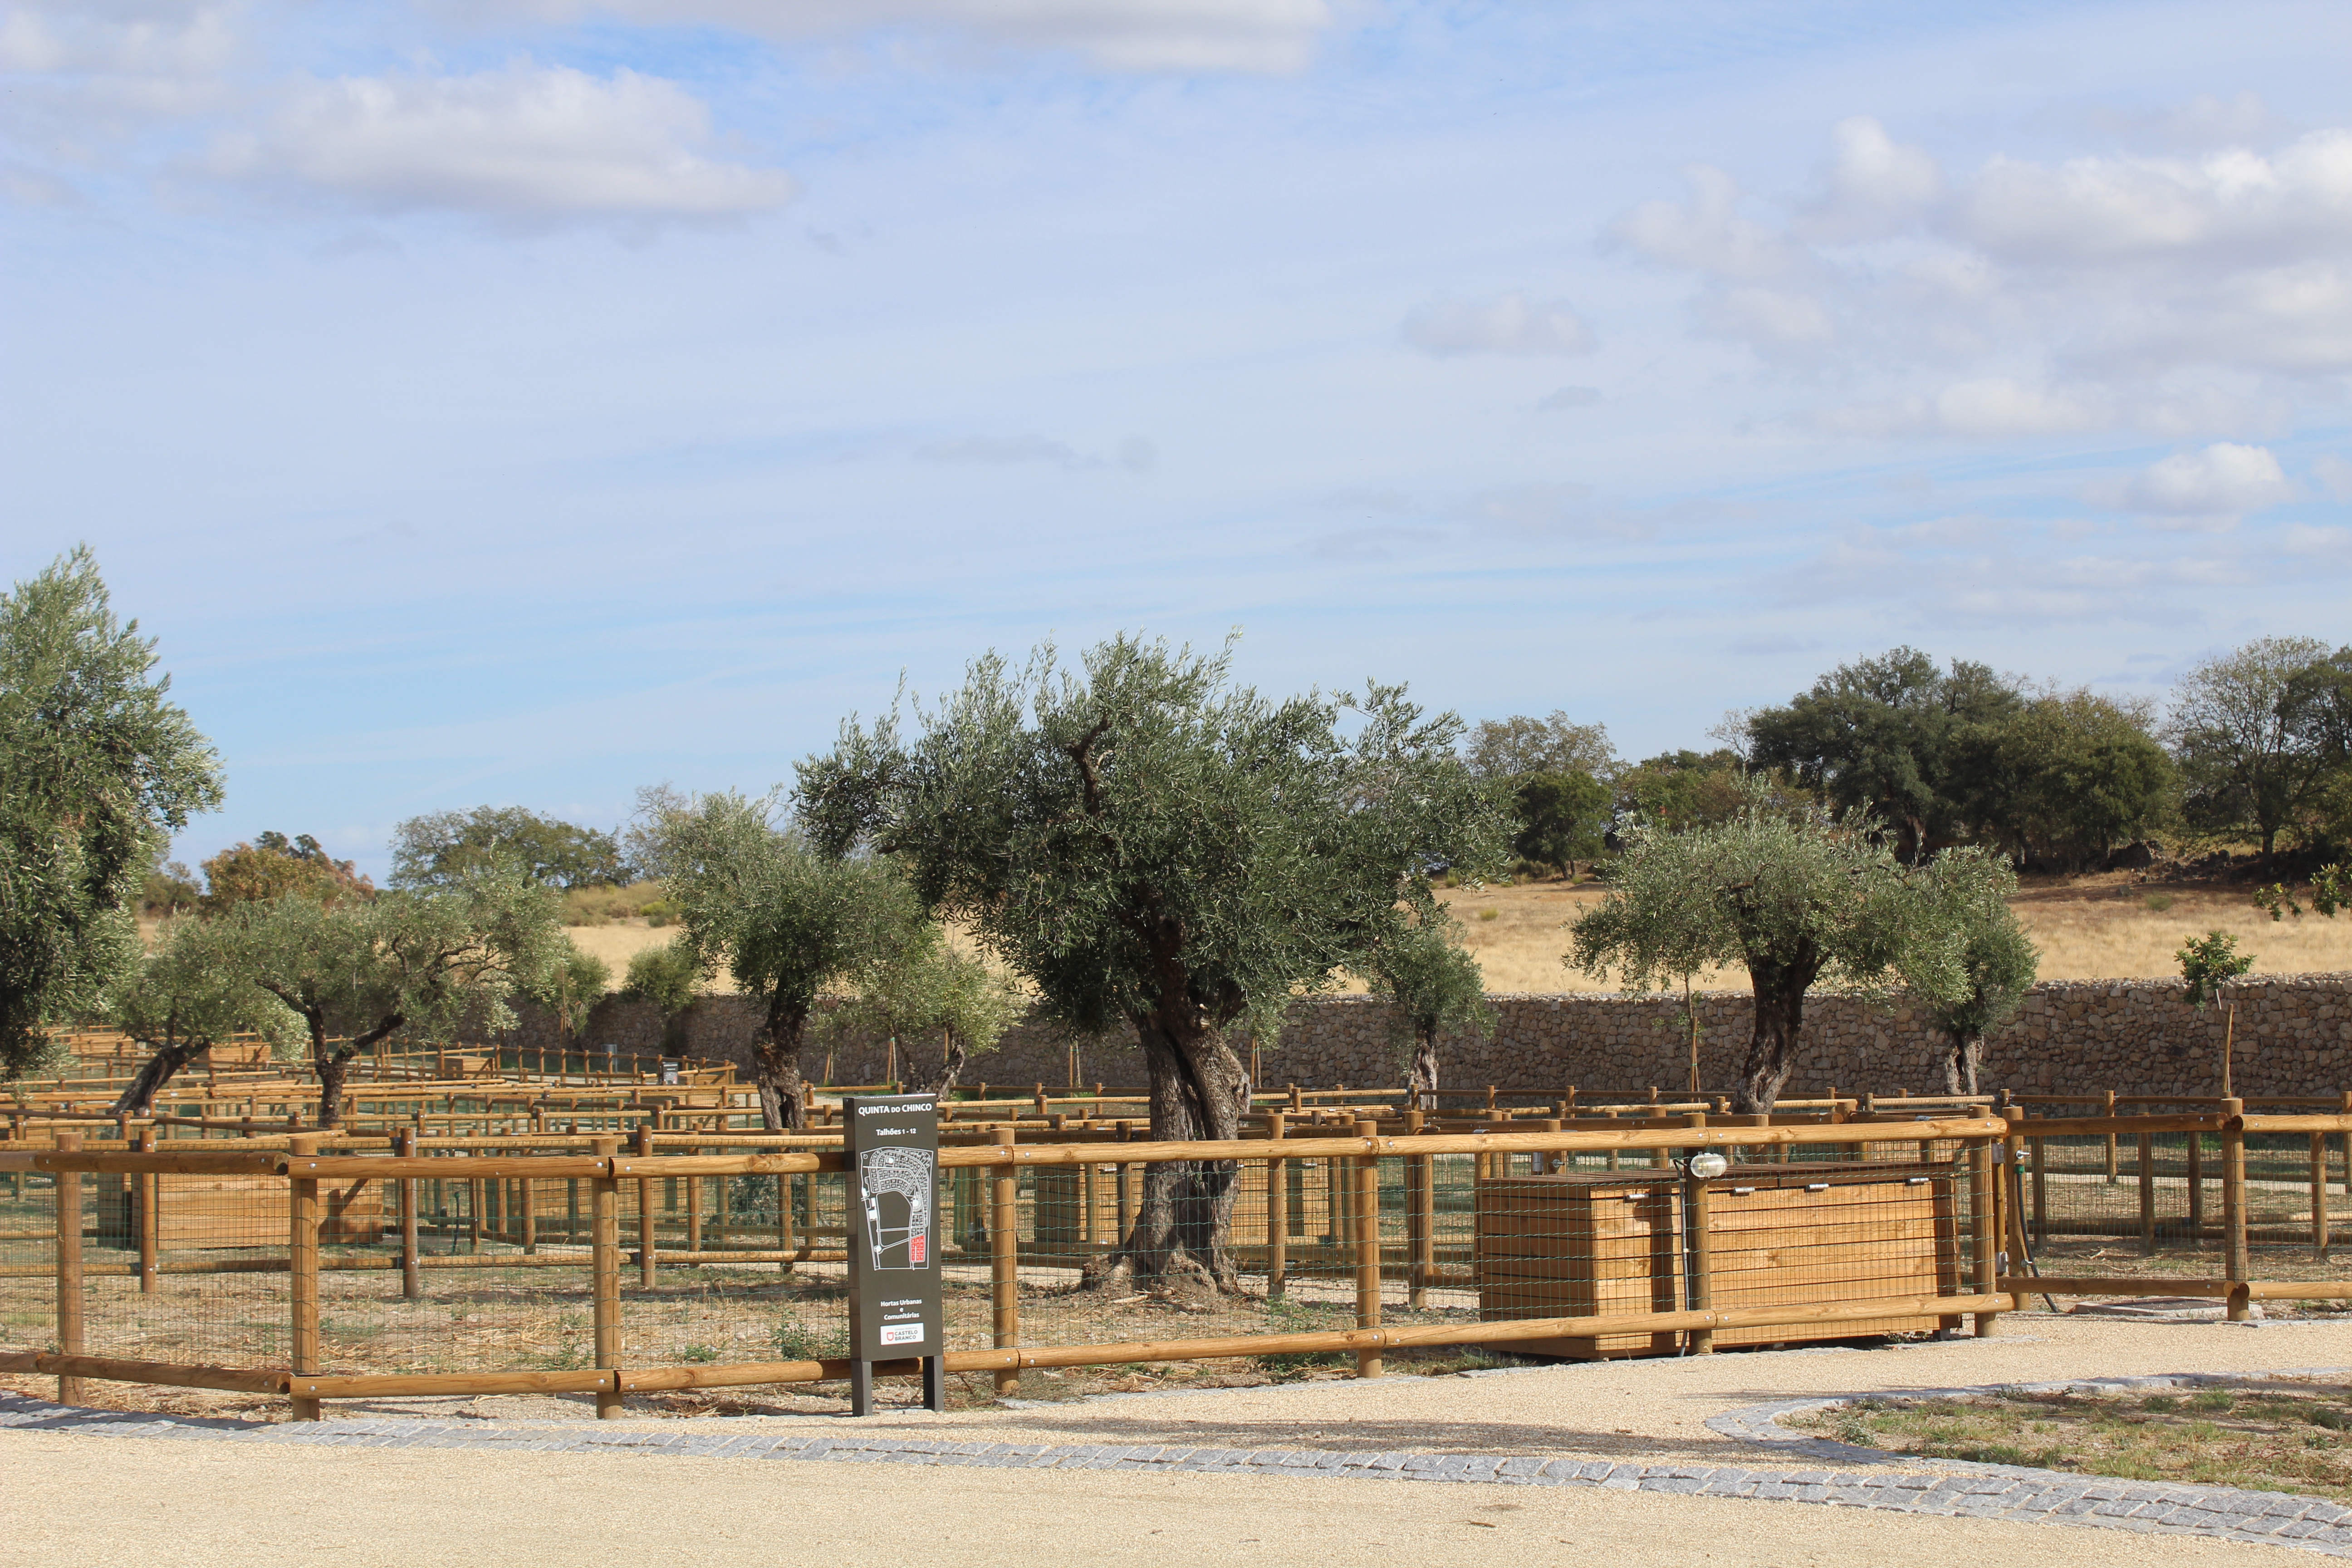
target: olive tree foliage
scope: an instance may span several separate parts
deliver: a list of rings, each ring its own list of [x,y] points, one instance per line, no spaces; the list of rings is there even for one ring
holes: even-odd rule
[[[2315,679],[2315,668],[2331,662],[2328,646],[2314,637],[2263,637],[2196,664],[2177,682],[2167,731],[2181,770],[2183,814],[2191,827],[2211,834],[2247,832],[2258,838],[2265,863],[2272,861],[2278,838],[2321,794],[2331,771],[2326,705],[2315,700],[2323,688]]]
[[[803,835],[780,823],[776,796],[755,800],[730,791],[690,798],[658,788],[640,793],[640,826],[632,837],[642,864],[664,881],[679,911],[682,945],[695,955],[698,973],[707,978],[723,967],[762,1011],[752,1046],[752,1075],[769,1130],[797,1129],[806,1118],[805,1081],[800,1059],[812,1016],[825,994],[856,994],[920,938],[924,912],[899,868],[882,858],[822,854]]]
[[[320,1087],[319,1126],[339,1125],[349,1062],[403,1028],[446,1032],[466,1025],[492,1029],[512,1026],[511,997],[542,987],[569,952],[553,892],[513,877],[494,875],[435,892],[391,891],[367,901],[326,904],[298,895],[235,906],[211,921],[225,966],[252,986],[275,998],[301,1020]]]
[[[303,1022],[276,997],[254,985],[242,969],[226,929],[218,922],[180,918],[164,925],[133,973],[116,985],[110,998],[109,1018],[150,1054],[111,1108],[112,1115],[145,1115],[158,1092],[177,1073],[217,1044],[242,1033],[257,1033],[277,1043],[301,1037]]]
[[[1331,987],[1336,973],[1436,908],[1423,872],[1439,862],[1474,871],[1498,863],[1508,812],[1455,753],[1459,721],[1425,715],[1399,687],[1370,685],[1361,697],[1269,699],[1232,680],[1232,644],[1213,656],[1125,635],[1085,651],[1072,668],[1047,645],[1017,668],[992,653],[936,708],[845,724],[835,751],[802,764],[796,799],[803,822],[828,850],[864,845],[903,860],[925,905],[963,927],[1038,995],[1044,1014],[1083,1035],[1132,1027],[1147,1061],[1154,1136],[1177,1141],[1236,1136],[1252,1086],[1227,1033],[1242,1026],[1270,1040],[1293,998]],[[1235,1175],[1233,1162],[1164,1162],[1148,1168],[1133,1228],[1089,1279],[1232,1289],[1238,1281],[1227,1245]]]
[[[566,1048],[574,1041],[599,1003],[604,999],[611,981],[611,969],[602,959],[579,948],[567,933],[559,933],[550,960],[538,975],[522,987],[523,995],[551,1014],[560,1043]]]
[[[1749,780],[1743,806],[1726,822],[1674,832],[1638,824],[1622,834],[1623,853],[1610,869],[1607,896],[1575,922],[1570,963],[1594,976],[1615,971],[1629,989],[1653,989],[1703,968],[1740,963],[1748,970],[1754,999],[1753,1030],[1734,1092],[1735,1109],[1744,1113],[1769,1112],[1791,1069],[1808,993],[1818,984],[1850,994],[1884,994],[1900,979],[1931,1000],[1955,1000],[1964,990],[1957,950],[1935,929],[1933,902],[1897,858],[1875,820],[1858,810],[1833,816],[1790,802],[1763,779]]]
[[[931,1092],[944,1094],[955,1088],[971,1056],[992,1051],[1029,1003],[1016,984],[976,957],[955,952],[938,925],[926,921],[893,961],[871,973],[859,992],[826,1015],[825,1028],[832,1034],[888,1035],[910,1046],[916,1038],[939,1036],[941,1064],[930,1085]]]
[[[1979,1094],[1983,1037],[2012,1016],[2035,980],[2039,955],[2007,901],[2016,890],[2016,875],[2005,857],[1973,847],[1946,849],[1912,879],[1927,909],[1920,924],[1923,940],[1897,959],[1897,970],[1948,1043],[1944,1084],[1949,1094]]]
[[[109,987],[134,972],[140,957],[135,912],[148,872],[171,833],[221,802],[218,758],[182,708],[167,700],[169,678],[155,673],[154,642],[115,616],[93,555],[81,546],[0,597],[0,1075],[15,1077],[41,1064],[48,1051],[47,1025],[100,1011]]]
[[[1497,1014],[1486,1000],[1484,976],[1476,959],[1463,944],[1459,923],[1442,909],[1432,916],[1403,925],[1377,945],[1357,966],[1372,994],[1390,1002],[1389,1026],[1391,1040],[1410,1052],[1406,1077],[1415,1104],[1434,1111],[1440,1072],[1437,1041],[1441,1034],[1456,1033],[1485,1039],[1494,1028]]]

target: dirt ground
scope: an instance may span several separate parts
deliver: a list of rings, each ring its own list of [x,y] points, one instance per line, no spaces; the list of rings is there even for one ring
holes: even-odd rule
[[[530,1568],[604,1557],[651,1564],[831,1563],[846,1552],[899,1564],[1002,1564],[1013,1540],[1024,1563],[1356,1564],[1375,1551],[1433,1565],[1536,1562],[1748,1568],[1998,1561],[2025,1568],[2077,1563],[2087,1554],[2164,1566],[2250,1562],[2249,1548],[2180,1539],[2108,1540],[2033,1524],[1885,1516],[1867,1510],[1607,1492],[1239,1477],[828,1466],[501,1452],[289,1450],[0,1432],[14,1522],[0,1536],[0,1564],[54,1561],[64,1551],[83,1563],[318,1560],[350,1565],[493,1562]],[[745,1430],[861,1432],[995,1440],[1508,1453],[1772,1467],[1775,1456],[1709,1431],[1708,1415],[1777,1397],[2194,1371],[2255,1370],[2352,1363],[2352,1322],[2286,1326],[2117,1322],[2029,1313],[2004,1320],[2000,1337],[1831,1352],[1761,1352],[1553,1366],[1492,1376],[1355,1380],[947,1415],[893,1409],[855,1424],[837,1415],[745,1417]],[[566,1424],[590,1416],[585,1401],[551,1398],[435,1402],[448,1417]],[[93,1468],[102,1468],[109,1504],[91,1506]]]

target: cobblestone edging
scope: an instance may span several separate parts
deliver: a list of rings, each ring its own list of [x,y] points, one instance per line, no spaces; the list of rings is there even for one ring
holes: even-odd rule
[[[1862,1507],[1900,1513],[1983,1518],[2210,1538],[2352,1557],[2352,1508],[2294,1495],[2226,1489],[2143,1485],[2024,1468],[1940,1460],[1932,1473],[1588,1462],[1526,1456],[986,1442],[872,1436],[723,1436],[707,1433],[383,1418],[275,1424],[88,1410],[0,1393],[0,1431],[44,1431],[91,1436],[305,1447],[575,1453],[1020,1468],[1308,1476],[1608,1489]],[[1708,1420],[1711,1430],[1786,1454],[1882,1466],[1903,1457],[1789,1431],[1778,1418],[1873,1396],[1852,1394],[1761,1404]],[[2104,1392],[2227,1382],[2223,1374],[2189,1375],[1906,1391],[1909,1397],[1986,1393],[1999,1387]],[[2342,1373],[2343,1368],[2305,1368],[2263,1375]]]

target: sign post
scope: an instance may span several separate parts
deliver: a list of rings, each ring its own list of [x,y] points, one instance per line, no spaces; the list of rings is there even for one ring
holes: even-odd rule
[[[944,1410],[943,1315],[937,1226],[939,1130],[936,1097],[922,1095],[849,1096],[844,1101],[848,1193],[852,1415],[864,1415],[871,1412],[873,1363],[920,1358],[926,1408]]]

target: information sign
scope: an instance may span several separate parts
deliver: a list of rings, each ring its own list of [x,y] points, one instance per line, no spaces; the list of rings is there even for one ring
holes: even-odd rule
[[[921,1359],[927,1406],[943,1408],[943,1321],[938,1246],[938,1111],[934,1095],[848,1096],[844,1100],[845,1150],[847,1159],[848,1250],[853,1414],[869,1413],[873,1363]]]

